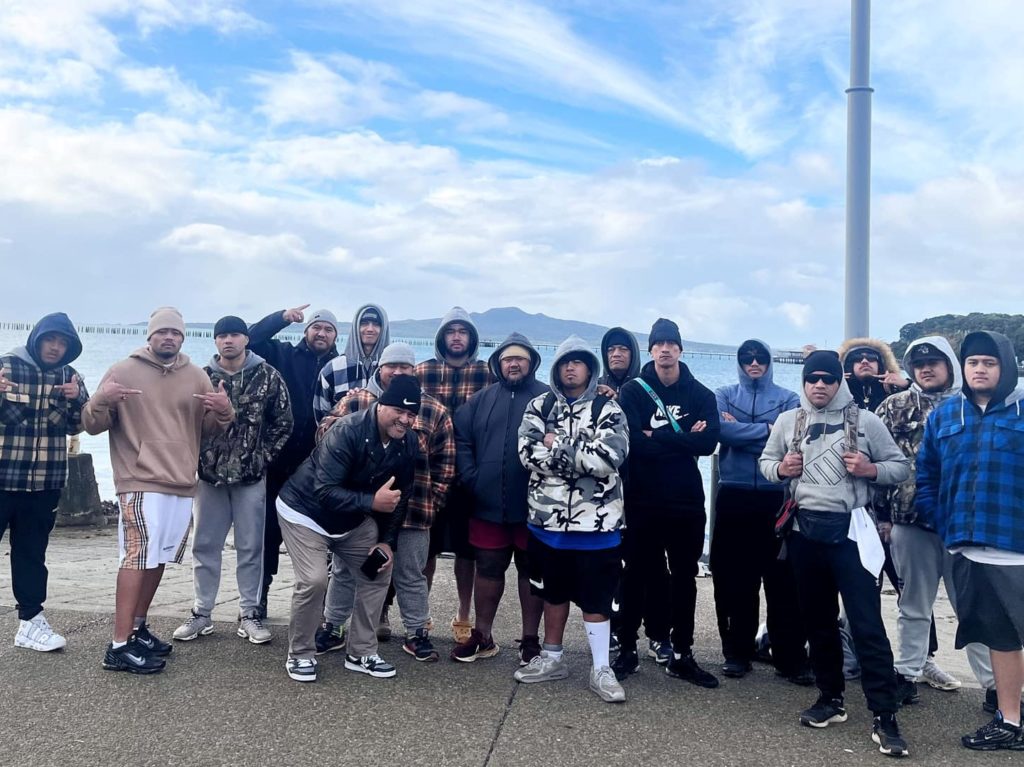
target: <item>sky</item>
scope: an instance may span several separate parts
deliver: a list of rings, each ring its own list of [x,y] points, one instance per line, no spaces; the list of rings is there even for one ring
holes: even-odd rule
[[[846,127],[850,15],[849,0],[551,0],[279,0],[2,0],[0,9],[0,320],[32,321],[48,311],[66,310],[76,322],[142,322],[157,305],[177,305],[189,321],[211,321],[230,312],[252,321],[275,310],[308,303],[333,309],[345,321],[362,302],[380,302],[393,319],[438,317],[455,303],[476,312],[500,306],[646,331],[659,315],[677,320],[685,338],[726,344],[757,336],[779,346],[842,341]],[[873,3],[871,71],[873,98],[871,333],[894,340],[903,324],[945,313],[1021,312],[1019,271],[1024,243],[1024,9],[1018,0],[897,0]]]

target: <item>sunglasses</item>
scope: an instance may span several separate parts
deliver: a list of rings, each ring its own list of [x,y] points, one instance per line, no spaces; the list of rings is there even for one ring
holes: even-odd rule
[[[837,383],[839,379],[835,376],[830,374],[812,374],[804,376],[804,382],[812,385],[821,382],[828,386],[830,386]]]
[[[743,353],[738,356],[738,360],[741,365],[750,365],[756,363],[762,365],[768,365],[770,362],[770,358],[768,355],[761,353]]]
[[[872,362],[879,363],[881,360],[881,356],[876,353],[870,352],[863,352],[855,355],[853,359],[854,362]]]

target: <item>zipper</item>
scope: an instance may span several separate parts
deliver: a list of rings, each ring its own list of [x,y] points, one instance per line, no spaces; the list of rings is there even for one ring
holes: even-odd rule
[[[752,423],[756,423],[756,403],[758,384],[758,379],[752,379],[753,388],[753,395],[751,409],[751,419]],[[755,460],[754,467],[754,489],[756,490],[758,486],[758,461]]]
[[[504,523],[508,523],[507,512],[508,505],[506,495],[508,488],[506,473],[507,454],[506,456],[507,437],[508,431],[510,424],[516,390],[511,390],[510,402],[506,417],[505,432],[503,436],[503,448],[501,478],[502,484],[502,519]]]

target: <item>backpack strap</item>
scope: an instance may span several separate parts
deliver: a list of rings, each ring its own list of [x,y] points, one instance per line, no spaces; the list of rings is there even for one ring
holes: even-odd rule
[[[545,395],[544,399],[541,405],[541,409],[540,413],[546,426],[547,421],[556,401],[555,394],[549,390]]]
[[[598,394],[592,401],[591,406],[591,421],[593,426],[596,427],[600,414],[603,409],[605,404],[612,399],[605,395]],[[540,413],[546,425],[552,410],[556,401],[555,393],[548,391],[541,405]]]
[[[858,452],[858,433],[860,408],[854,402],[847,405],[844,409],[844,435],[846,450],[850,452]]]
[[[641,378],[638,377],[634,379],[648,394],[652,399],[657,407],[661,412],[672,427],[674,432],[678,433],[682,431],[675,419],[671,416],[663,402],[659,396],[648,383]]]
[[[802,407],[798,407],[796,413],[794,433],[790,443],[789,452],[801,452],[800,448],[803,441],[807,434],[808,428],[808,412]],[[792,497],[800,477],[791,478],[787,487],[790,499]]]

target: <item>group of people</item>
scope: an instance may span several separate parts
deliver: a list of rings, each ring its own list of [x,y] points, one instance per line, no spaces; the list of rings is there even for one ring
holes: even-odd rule
[[[895,715],[901,706],[919,702],[917,683],[953,690],[961,683],[934,664],[933,604],[942,578],[959,619],[956,647],[965,647],[993,720],[961,740],[967,748],[1024,750],[1020,716],[1024,669],[1024,421],[1013,345],[997,332],[970,333],[957,355],[944,337],[925,337],[910,343],[901,367],[884,342],[851,338],[836,351],[812,350],[805,357],[799,393],[774,384],[771,347],[756,338],[744,341],[736,352],[738,383],[711,392],[681,362],[682,340],[676,323],[659,318],[650,330],[645,365],[635,336],[620,326],[606,332],[598,354],[574,335],[557,347],[547,383],[537,379],[541,356],[526,337],[514,332],[483,362],[477,328],[458,306],[441,319],[432,359],[417,364],[412,347],[391,340],[385,309],[368,303],[357,310],[340,354],[338,320],[326,309],[306,316],[307,306],[276,312],[251,326],[236,316],[223,317],[213,327],[217,354],[201,369],[182,352],[186,325],[178,310],[162,306],[150,316],[146,345],[109,369],[91,398],[72,363],[83,350],[66,314],[46,315],[23,346],[0,358],[0,533],[10,527],[12,579],[20,622],[15,644],[44,652],[67,644],[44,617],[47,542],[67,472],[67,434],[108,432],[119,514],[119,560],[112,640],[104,652],[103,668],[141,674],[161,672],[174,648],[148,626],[147,614],[167,562],[181,563],[191,529],[195,603],[172,639],[187,642],[212,633],[225,537],[233,526],[239,601],[237,635],[257,645],[271,641],[266,604],[284,542],[294,575],[285,672],[297,682],[316,681],[319,655],[343,649],[345,669],[379,678],[396,675],[377,644],[391,636],[390,604],[397,599],[405,652],[422,663],[437,661],[429,594],[438,553],[453,552],[457,593],[451,661],[469,663],[499,654],[492,626],[514,561],[521,618],[516,681],[535,684],[568,677],[562,642],[572,603],[580,608],[591,653],[590,687],[604,702],[626,701],[625,679],[640,669],[640,628],[646,629],[646,653],[669,675],[711,689],[720,681],[693,658],[697,568],[705,545],[705,496],[697,459],[720,451],[710,558],[725,677],[743,678],[758,652],[759,592],[764,585],[771,661],[780,677],[820,693],[799,721],[816,729],[846,720],[843,626],[874,718],[871,738],[887,756],[909,754]],[[881,619],[880,583],[883,569],[900,591],[896,654]],[[297,344],[274,337],[296,322],[305,329]]]

